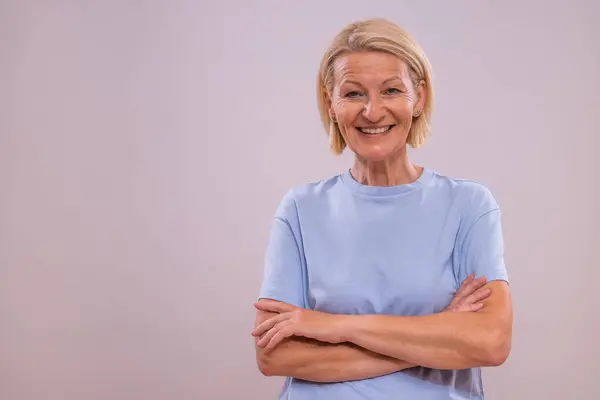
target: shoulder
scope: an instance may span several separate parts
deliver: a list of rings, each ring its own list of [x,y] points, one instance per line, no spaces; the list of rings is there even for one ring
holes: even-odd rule
[[[288,220],[297,218],[299,208],[306,209],[321,204],[325,201],[338,193],[341,184],[340,179],[340,175],[335,175],[321,180],[313,181],[293,186],[287,189],[280,200],[276,213],[276,217],[282,218]]]
[[[491,188],[483,183],[472,179],[452,177],[434,172],[431,187],[435,188],[444,192],[448,197],[453,207],[462,214],[465,219],[475,219],[489,212],[499,210],[500,206],[496,196]]]
[[[499,204],[496,197],[491,188],[481,182],[470,179],[451,177],[437,173],[434,174],[436,184],[438,185],[447,187],[451,194],[457,199],[465,202],[471,205],[480,205],[484,207],[498,208]]]

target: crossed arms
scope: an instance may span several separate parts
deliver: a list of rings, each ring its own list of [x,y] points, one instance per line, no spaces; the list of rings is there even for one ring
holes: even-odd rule
[[[304,380],[316,382],[338,382],[365,379],[393,373],[414,366],[406,362],[372,352],[351,343],[330,344],[302,337],[292,337],[285,340],[270,352],[263,349],[257,348],[257,360],[260,371],[266,376],[289,376]]]
[[[338,382],[365,379],[385,375],[416,366],[440,369],[459,369],[483,366],[500,366],[510,354],[512,325],[512,308],[509,288],[505,281],[493,281],[485,284],[485,279],[475,279],[471,276],[464,281],[447,308],[442,312],[430,315],[410,317],[381,315],[334,315],[299,308],[272,300],[262,299],[256,304],[257,313],[254,331],[257,363],[261,372],[268,376],[288,376],[315,382]]]

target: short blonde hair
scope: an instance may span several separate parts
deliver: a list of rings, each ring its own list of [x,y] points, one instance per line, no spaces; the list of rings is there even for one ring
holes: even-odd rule
[[[358,52],[379,51],[388,53],[398,57],[407,64],[414,87],[421,81],[425,82],[426,97],[425,104],[420,115],[414,117],[407,139],[407,144],[414,148],[418,147],[423,144],[429,135],[431,114],[433,102],[432,75],[430,63],[421,47],[407,32],[397,25],[385,19],[376,18],[353,22],[347,26],[335,37],[321,60],[317,83],[317,95],[320,118],[329,137],[330,147],[333,152],[338,155],[344,151],[346,144],[337,125],[331,120],[328,105],[333,92],[334,82],[334,63],[339,56],[351,52]]]

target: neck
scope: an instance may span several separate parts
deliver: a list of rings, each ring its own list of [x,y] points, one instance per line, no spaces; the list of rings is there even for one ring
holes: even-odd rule
[[[423,168],[410,163],[405,150],[399,156],[381,161],[368,161],[359,156],[356,156],[354,164],[350,171],[354,179],[360,183],[365,185],[376,186],[392,186],[411,183],[417,180],[422,172]]]

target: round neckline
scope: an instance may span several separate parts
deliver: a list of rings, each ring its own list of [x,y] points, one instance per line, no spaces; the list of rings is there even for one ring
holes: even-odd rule
[[[353,177],[349,168],[341,174],[341,179],[343,184],[352,191],[362,195],[376,197],[382,197],[395,196],[408,193],[419,189],[426,185],[431,179],[433,175],[433,171],[427,167],[423,167],[420,175],[414,182],[390,186],[378,186],[362,184]]]

